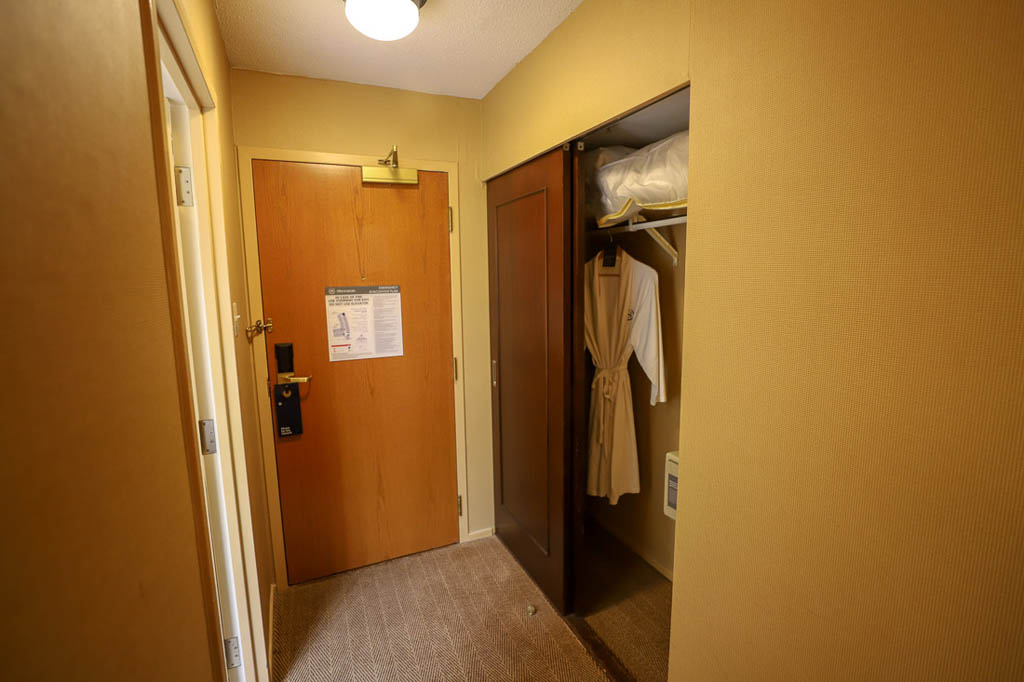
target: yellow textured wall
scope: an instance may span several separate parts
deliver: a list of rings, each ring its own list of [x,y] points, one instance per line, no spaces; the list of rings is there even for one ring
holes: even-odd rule
[[[852,2],[695,0],[692,42],[691,174],[684,326],[681,461],[670,680],[1018,680],[1024,678],[1024,277],[1024,5],[1014,0],[983,2],[857,0]]]
[[[644,102],[681,85],[688,81],[689,21],[689,0],[586,0],[483,98],[483,125],[484,147],[483,177],[490,178],[576,136]]]
[[[236,159],[235,155],[230,92],[230,69],[212,0],[175,0],[215,103],[215,108],[203,116],[208,146],[212,141],[214,148],[207,151],[211,174],[219,169],[222,203],[214,205],[214,229],[222,229],[225,233],[229,271],[231,300],[237,302],[241,328],[247,327],[247,295],[242,244]],[[233,455],[245,457],[257,574],[264,631],[269,633],[270,588],[274,580],[272,545],[258,425],[255,419],[243,419],[242,443],[232,443]],[[256,401],[252,364],[249,358],[249,343],[243,333],[234,339],[240,406],[243,417],[255,414]]]
[[[7,4],[0,22],[0,126],[5,132],[0,168],[0,210],[5,244],[0,253],[0,312],[4,320],[3,362],[6,387],[0,396],[0,517],[4,530],[0,583],[1,678],[8,680],[165,680],[169,682],[217,680],[211,660],[171,333],[172,312],[165,269],[139,3],[98,0]]]
[[[493,487],[491,446],[489,316],[485,195],[479,169],[481,142],[480,101],[339,82],[234,70],[231,74],[235,142],[240,146],[253,146],[347,154],[383,156],[393,144],[399,145],[403,158],[457,162],[459,166],[459,196],[449,198],[460,206],[463,310],[464,375],[466,394],[467,508],[470,532],[493,527]]]

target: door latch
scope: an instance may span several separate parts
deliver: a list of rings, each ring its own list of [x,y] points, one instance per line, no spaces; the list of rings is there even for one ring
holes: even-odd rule
[[[273,333],[273,320],[269,316],[265,324],[262,320],[256,320],[254,324],[246,327],[245,329],[247,337],[251,340],[253,338],[263,332],[269,333]]]

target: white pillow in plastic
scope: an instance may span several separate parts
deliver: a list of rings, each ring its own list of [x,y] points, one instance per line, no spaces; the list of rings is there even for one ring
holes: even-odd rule
[[[583,158],[584,174],[586,185],[586,210],[588,218],[597,219],[605,214],[600,192],[596,184],[597,171],[607,164],[624,158],[637,151],[637,149],[624,146],[608,146],[586,151]]]
[[[598,169],[595,182],[600,191],[604,216],[599,221],[599,226],[604,227],[626,220],[637,215],[644,209],[665,209],[685,206],[688,192],[688,131],[684,131],[647,146],[623,159],[610,162]]]

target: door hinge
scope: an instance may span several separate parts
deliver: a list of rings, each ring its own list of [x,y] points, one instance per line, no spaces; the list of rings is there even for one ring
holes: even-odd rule
[[[463,507],[462,496],[460,493],[457,497],[458,516],[463,516]]]
[[[224,640],[225,656],[226,665],[228,669],[233,669],[241,666],[241,656],[239,642],[239,638],[236,636]]]
[[[453,368],[454,380],[458,382],[458,372],[457,357],[453,357]]]
[[[448,210],[449,233],[453,233],[453,208],[449,205]]]
[[[199,422],[201,446],[203,454],[215,454],[217,451],[217,442],[215,424],[214,419],[201,419]]]
[[[194,205],[192,182],[192,172],[190,167],[184,166],[175,166],[174,171],[177,205],[179,206],[190,207]]]

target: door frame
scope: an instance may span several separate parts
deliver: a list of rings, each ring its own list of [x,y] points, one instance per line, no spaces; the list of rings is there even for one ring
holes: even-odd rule
[[[184,249],[173,187],[168,187],[167,209],[171,214],[167,227],[174,252],[169,283],[177,296],[180,310],[183,362],[179,370],[189,387],[189,429],[200,466],[199,481],[204,502],[202,514],[207,534],[200,541],[212,558],[214,589],[207,607],[216,615],[218,662],[225,664],[223,637],[238,636],[242,667],[232,669],[220,668],[225,680],[269,681],[269,664],[257,576],[248,488],[237,481],[247,481],[242,432],[242,419],[233,330],[223,184],[221,157],[219,111],[194,47],[195,43],[174,0],[154,0],[150,6],[154,16],[154,68],[170,79],[181,98],[188,121],[178,123],[179,132],[187,134],[192,156],[192,180],[195,216],[198,227],[198,254],[189,255]],[[200,454],[198,445],[196,391],[200,390],[194,375],[192,347],[194,332],[188,322],[185,262],[190,261],[202,283],[203,295],[199,313],[204,319],[209,352],[206,370],[212,376],[212,406],[217,438],[217,454]],[[162,83],[158,81],[152,96],[160,100],[161,137],[167,164],[173,164],[171,145],[163,138],[167,124]],[[212,504],[219,518],[215,520],[206,506]]]
[[[457,372],[454,382],[454,390],[457,490],[463,501],[462,515],[458,518],[460,543],[469,540],[467,479],[464,357],[461,270],[461,244],[458,166],[457,162],[403,159],[403,168],[447,173],[449,206],[451,213],[449,249],[452,317],[452,340]],[[262,288],[259,267],[252,160],[264,160],[352,166],[378,166],[378,157],[311,151],[249,146],[238,146],[238,170],[242,216],[243,245],[248,299],[246,324],[264,319]],[[271,530],[276,591],[289,590],[285,554],[283,524],[277,467],[271,400],[266,389],[269,378],[266,343],[250,343],[250,349],[261,438],[262,457]]]

